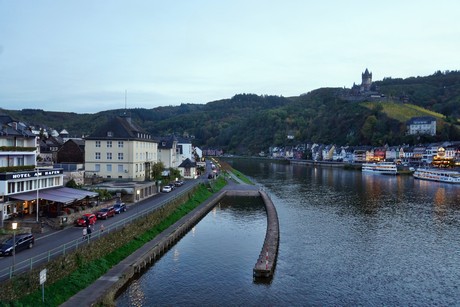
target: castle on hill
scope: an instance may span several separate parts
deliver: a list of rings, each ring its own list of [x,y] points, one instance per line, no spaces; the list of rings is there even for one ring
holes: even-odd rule
[[[362,75],[361,74],[362,79],[360,84],[353,83],[352,88],[348,91],[346,93],[342,98],[346,100],[353,101],[363,101],[367,100],[374,101],[385,101],[385,96],[378,92],[378,88],[372,83],[372,73],[366,68]]]

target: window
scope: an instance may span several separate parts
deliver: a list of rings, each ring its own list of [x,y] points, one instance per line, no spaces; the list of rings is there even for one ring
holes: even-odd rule
[[[118,160],[123,160],[124,156],[123,158],[123,153],[118,153]]]
[[[112,172],[112,164],[107,164],[106,167],[106,171],[108,172]]]
[[[124,165],[118,165],[118,172],[121,173],[124,171],[123,166]]]
[[[95,164],[95,170],[96,172],[100,172],[100,164]]]
[[[118,141],[118,146],[119,148],[123,148],[124,146],[124,142],[122,141]]]
[[[9,194],[17,192],[15,190],[15,182],[8,182],[8,192]]]
[[[113,153],[109,152],[107,154],[107,160],[111,160],[112,158],[112,154]]]
[[[107,148],[111,148],[112,146],[112,141],[107,141]]]
[[[95,141],[95,147],[101,147],[101,141]]]
[[[100,152],[96,152],[95,154],[95,158],[96,160],[100,160],[101,158],[101,153]]]
[[[113,135],[114,135],[112,131],[108,131],[107,134],[108,137],[113,137]]]

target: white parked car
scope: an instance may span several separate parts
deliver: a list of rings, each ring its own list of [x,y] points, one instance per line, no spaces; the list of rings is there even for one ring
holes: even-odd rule
[[[161,190],[161,192],[163,192],[168,193],[172,191],[172,188],[168,185],[164,186],[163,186]]]

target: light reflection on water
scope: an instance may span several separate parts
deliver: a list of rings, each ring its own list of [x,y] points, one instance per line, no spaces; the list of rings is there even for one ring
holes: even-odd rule
[[[144,296],[125,294],[116,303],[120,306],[127,306],[136,301],[136,297],[144,297],[143,306],[160,305],[269,305],[277,306],[296,305],[410,305],[415,306],[438,305],[456,305],[460,299],[458,283],[460,279],[460,186],[417,180],[409,176],[382,176],[330,168],[286,165],[256,161],[231,160],[233,166],[253,178],[267,190],[276,206],[280,221],[280,250],[274,279],[270,285],[259,285],[252,282],[252,268],[259,254],[265,232],[265,214],[262,208],[248,210],[226,206],[218,207],[197,225],[195,233],[185,237],[147,273],[139,280]],[[176,247],[180,256],[173,262]]]

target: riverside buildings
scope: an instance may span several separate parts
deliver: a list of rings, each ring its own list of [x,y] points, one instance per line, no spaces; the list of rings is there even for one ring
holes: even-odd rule
[[[36,135],[25,125],[20,122],[16,121],[5,115],[0,115],[0,220],[2,228],[5,220],[9,219],[16,216],[28,216],[38,222],[38,217],[46,210],[54,208],[52,205],[57,200],[51,196],[46,197],[39,191],[49,191],[50,188],[58,187],[62,187],[63,181],[63,174],[62,169],[55,169],[51,167],[43,168],[37,168],[38,143]]]

